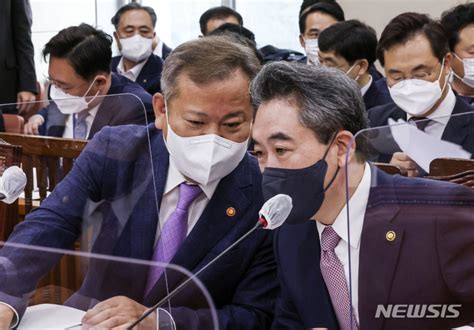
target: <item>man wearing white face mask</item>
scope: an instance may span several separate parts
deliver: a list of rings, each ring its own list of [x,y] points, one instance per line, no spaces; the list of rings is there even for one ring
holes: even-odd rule
[[[130,124],[146,124],[145,107],[148,111],[148,119],[153,120],[151,105],[151,95],[137,84],[119,75],[110,72],[111,48],[112,38],[106,34],[85,23],[78,26],[72,26],[61,31],[46,44],[43,53],[45,59],[49,56],[49,68],[48,72],[51,83],[50,96],[52,100],[47,107],[41,110],[38,114],[31,117],[25,127],[25,134],[44,135],[59,137],[81,139],[90,139],[103,127]],[[105,97],[105,96],[126,93],[133,94],[137,97]]]
[[[321,64],[330,67],[335,67],[343,71],[358,83],[364,100],[366,110],[374,107],[392,102],[388,91],[385,86],[380,86],[370,74],[369,69],[374,63],[376,59],[377,38],[375,32],[372,28],[357,20],[350,20],[337,23],[324,30],[319,37],[320,47],[319,55]]]
[[[57,187],[38,209],[28,215],[24,225],[16,229],[9,242],[29,244],[37,238],[56,247],[66,247],[77,238],[82,222],[83,206],[88,199],[114,201],[132,195],[134,200],[127,215],[114,213],[113,208],[104,211],[104,217],[113,222],[100,245],[115,246],[111,254],[179,265],[194,273],[227,248],[255,225],[263,201],[260,172],[255,158],[246,153],[253,116],[253,109],[249,93],[249,83],[261,68],[253,50],[224,37],[206,37],[184,43],[173,51],[164,64],[162,82],[163,94],[157,93],[152,100],[157,121],[147,127],[132,125],[105,128],[90,141],[65,181]],[[198,277],[210,294],[217,310],[219,329],[269,329],[273,316],[273,309],[278,290],[275,262],[272,249],[272,231],[256,231]],[[80,307],[88,310],[81,323],[86,328],[121,328],[140,317],[146,309],[166,295],[165,282],[170,284],[170,290],[182,280],[168,273],[167,277],[150,269],[131,265],[120,269],[118,274],[108,267],[96,270],[95,275],[110,282],[112,286],[81,287],[81,296],[98,297],[99,304]],[[173,299],[173,317],[179,329],[212,329],[212,316],[193,289],[178,300]],[[47,271],[48,265],[36,263],[28,266],[28,280],[20,280],[16,287],[19,297],[8,296],[7,280],[0,281],[0,301],[6,303],[22,315],[29,284],[33,284]],[[9,322],[14,313],[0,303],[0,329],[7,314]],[[6,257],[20,265],[25,256],[13,253]],[[151,316],[145,329],[156,329],[156,317]],[[7,251],[0,249],[0,270],[3,265]],[[74,203],[64,203],[65,194]],[[120,230],[121,226],[132,229]]]
[[[312,5],[303,10],[300,14],[299,23],[300,34],[299,39],[301,45],[305,50],[307,57],[301,60],[311,65],[319,65],[319,60],[318,55],[319,51],[318,38],[320,33],[331,25],[344,20],[344,13],[338,3],[334,1],[322,1]]]
[[[468,103],[474,106],[474,3],[468,4],[461,4],[447,11],[442,15],[441,22],[448,36],[449,44],[450,49],[454,57],[452,63],[453,77],[452,88]]]
[[[116,30],[114,34],[115,39],[122,56],[113,57],[111,65],[113,72],[116,72],[139,84],[152,95],[161,91],[160,81],[162,69],[162,59],[158,56],[153,54],[153,42],[156,35],[155,29],[157,17],[152,7],[142,6],[138,3],[134,2],[121,7],[111,20]]]
[[[472,154],[474,153],[474,126],[469,117],[448,117],[457,114],[469,113],[472,109],[459,97],[455,96],[448,82],[451,65],[453,59],[449,51],[447,38],[441,25],[431,19],[426,15],[414,13],[404,13],[394,18],[386,27],[381,36],[377,50],[378,59],[384,66],[388,88],[395,105],[391,104],[373,108],[369,112],[370,125],[374,127],[387,125],[388,118],[405,120],[413,122],[420,130],[439,139],[455,143]],[[386,159],[380,159],[400,167],[407,175],[416,176],[420,174],[418,167],[407,155],[401,152],[396,152],[392,155],[385,155]]]

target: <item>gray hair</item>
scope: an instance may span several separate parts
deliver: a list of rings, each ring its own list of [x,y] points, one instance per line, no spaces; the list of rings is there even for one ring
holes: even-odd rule
[[[276,99],[285,99],[300,108],[300,121],[303,126],[312,129],[320,142],[327,145],[339,130],[346,130],[355,135],[359,131],[368,127],[368,120],[360,88],[355,81],[338,69],[312,66],[300,63],[280,61],[265,65],[253,81],[251,87],[252,102],[256,110],[263,103]],[[358,145],[357,149],[366,155],[365,149]]]
[[[161,88],[166,100],[169,101],[177,96],[179,92],[177,87],[179,79],[184,74],[197,85],[205,85],[210,83],[227,79],[240,70],[248,79],[249,83],[256,75],[261,68],[261,65],[254,51],[250,48],[238,42],[231,38],[223,36],[212,36],[201,38],[183,43],[173,50],[164,63],[162,72],[161,83]]]

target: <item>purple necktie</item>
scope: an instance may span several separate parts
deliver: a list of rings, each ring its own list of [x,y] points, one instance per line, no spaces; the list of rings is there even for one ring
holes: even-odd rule
[[[198,185],[189,185],[185,183],[181,183],[179,187],[179,199],[176,208],[167,220],[162,228],[160,237],[157,244],[156,244],[152,260],[155,262],[169,263],[186,237],[187,232],[188,210],[193,201],[199,196],[202,191]],[[145,294],[148,294],[163,273],[164,269],[160,267],[152,267],[149,272]]]
[[[329,292],[330,296],[338,321],[339,325],[342,330],[349,329],[358,329],[354,315],[352,318],[352,327],[350,318],[351,312],[350,306],[349,291],[344,273],[344,269],[334,250],[341,239],[331,226],[327,226],[323,231],[321,235],[321,255],[320,266],[323,277]]]

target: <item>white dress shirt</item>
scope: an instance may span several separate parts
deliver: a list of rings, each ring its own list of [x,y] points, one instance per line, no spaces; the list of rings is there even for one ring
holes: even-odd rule
[[[372,84],[373,83],[373,79],[371,75],[369,75],[369,80],[367,84],[362,87],[361,88],[361,92],[362,96],[364,96]]]
[[[359,325],[358,300],[359,257],[360,249],[360,242],[366,209],[368,201],[371,183],[371,171],[370,166],[366,163],[362,179],[349,201],[350,241],[351,270],[352,292],[352,303],[354,315]],[[347,206],[346,204],[334,221],[332,227],[341,239],[335,249],[335,253],[343,265],[348,287],[349,289],[349,266],[348,253],[347,214]],[[320,240],[322,232],[326,226],[317,221],[317,227]]]
[[[123,56],[122,56],[117,67],[117,73],[135,82],[140,74],[140,73],[147,62],[148,58],[137,64],[127,71],[126,72],[124,67],[123,60]]]
[[[179,171],[170,156],[166,183],[164,188],[164,192],[161,203],[159,213],[159,224],[162,229],[167,220],[176,208],[179,197],[179,185],[187,180]],[[203,193],[198,196],[191,204],[188,211],[188,225],[187,236],[189,234],[199,219],[208,203],[212,197],[220,181],[219,179],[206,185],[199,185],[203,192]],[[155,241],[155,245],[158,240],[161,231],[158,227]]]
[[[66,120],[65,129],[63,134],[63,138],[68,138],[73,139],[74,137],[74,120],[73,115],[68,115]],[[92,124],[95,118],[101,103],[90,110],[89,109],[89,114],[85,119],[87,127],[86,139],[88,139],[90,132]]]
[[[456,104],[456,97],[450,86],[445,87],[449,89],[447,96],[445,98],[435,111],[426,117],[426,118],[431,120],[426,127],[424,131],[429,135],[433,136],[441,140],[444,131]],[[413,116],[407,114],[407,120],[409,121]]]

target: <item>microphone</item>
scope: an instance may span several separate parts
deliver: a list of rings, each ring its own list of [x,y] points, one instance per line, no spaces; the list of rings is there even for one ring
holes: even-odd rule
[[[271,198],[264,204],[259,212],[259,219],[253,228],[251,229],[236,241],[218,255],[193,275],[182,283],[160,301],[151,307],[139,318],[126,329],[132,329],[153,312],[179,293],[192,281],[224,255],[256,230],[260,228],[269,230],[273,230],[281,226],[289,215],[293,206],[291,197],[284,194],[278,194]]]
[[[26,176],[22,169],[17,166],[11,166],[4,171],[3,176],[0,177],[0,201],[8,204],[12,204],[21,194],[23,192],[27,182]]]

